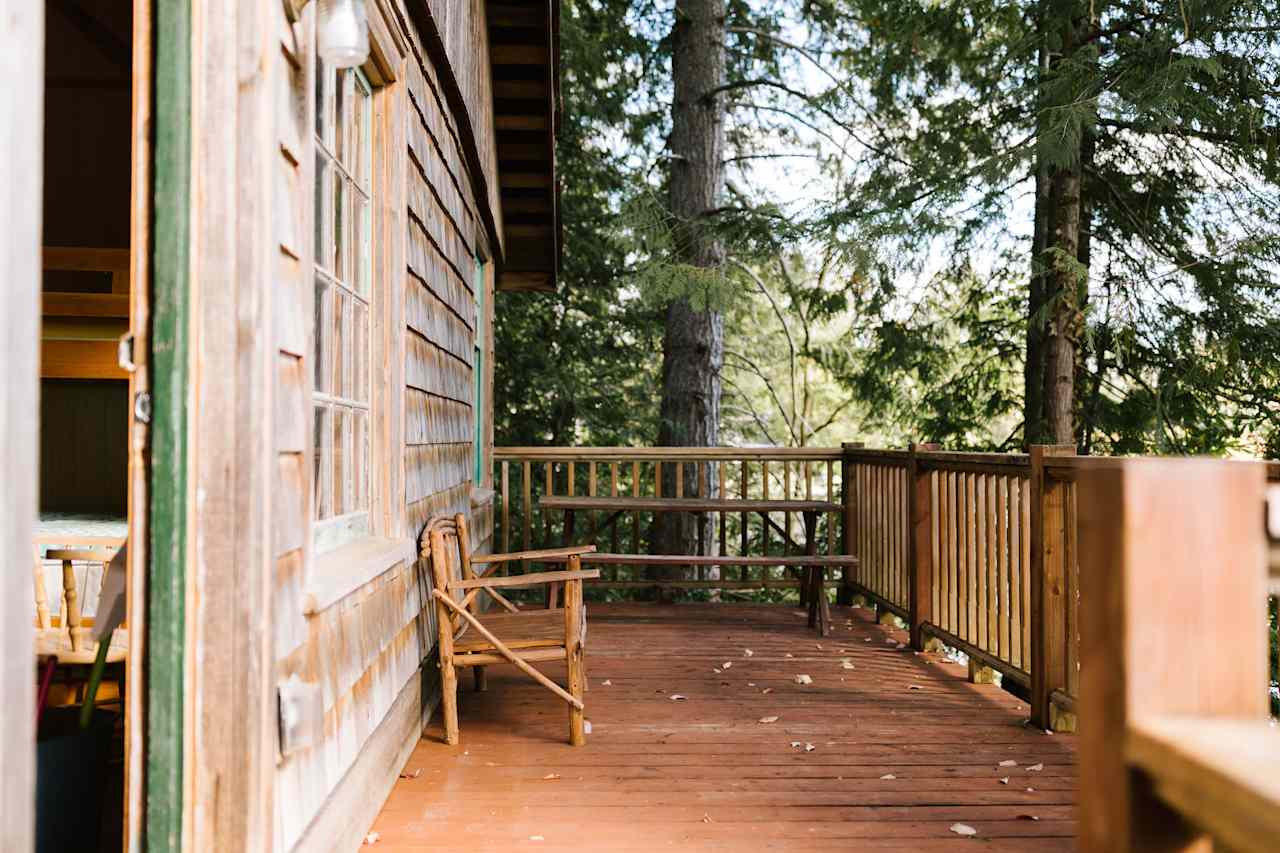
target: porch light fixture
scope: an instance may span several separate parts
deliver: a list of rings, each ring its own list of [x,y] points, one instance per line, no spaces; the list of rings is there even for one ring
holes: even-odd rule
[[[333,68],[349,68],[361,66],[368,59],[369,45],[366,0],[319,0],[318,17],[318,50],[325,63]]]

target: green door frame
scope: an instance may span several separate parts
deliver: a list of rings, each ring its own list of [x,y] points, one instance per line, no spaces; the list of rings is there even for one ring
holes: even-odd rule
[[[186,625],[188,399],[190,386],[189,275],[191,155],[191,0],[153,0],[154,48],[154,128],[151,329],[152,420],[149,483],[150,496],[146,668],[145,850],[176,851],[181,849],[183,822],[184,668]]]

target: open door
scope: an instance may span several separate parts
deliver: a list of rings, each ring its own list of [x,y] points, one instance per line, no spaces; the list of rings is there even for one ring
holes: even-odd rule
[[[7,2],[0,17],[0,68],[7,83],[0,89],[0,209],[0,267],[6,279],[4,306],[0,313],[0,354],[5,366],[5,393],[0,395],[0,467],[6,482],[0,492],[0,607],[0,697],[0,755],[4,763],[0,778],[0,850],[24,853],[32,849],[34,832],[34,701],[31,575],[15,568],[29,566],[36,511],[37,488],[41,241],[42,148],[44,21],[44,3]]]

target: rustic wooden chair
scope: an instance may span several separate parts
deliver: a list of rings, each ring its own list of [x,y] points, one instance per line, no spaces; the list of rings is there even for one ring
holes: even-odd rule
[[[41,556],[37,550],[34,574],[34,584],[36,619],[36,652],[43,656],[56,656],[60,664],[93,664],[98,647],[90,635],[91,623],[82,617],[83,604],[75,570],[75,563],[101,564],[104,576],[117,548],[110,547],[75,549],[51,549]],[[44,575],[44,561],[60,561],[62,568],[63,592],[59,618],[55,621],[50,611]],[[122,629],[111,638],[107,659],[107,663],[116,663],[125,657],[127,650],[127,636]]]
[[[599,577],[599,570],[581,570],[580,556],[594,551],[596,546],[579,546],[504,554],[472,554],[465,515],[459,514],[452,517],[436,516],[430,520],[420,537],[421,557],[430,563],[438,633],[445,740],[450,746],[458,744],[457,683],[455,667],[474,667],[476,690],[485,690],[484,666],[508,661],[569,704],[570,744],[577,746],[585,744],[583,695],[585,688],[584,649],[586,626],[581,581]],[[520,609],[498,590],[564,583],[564,608]],[[518,560],[567,563],[567,570],[510,576],[495,576],[494,567]],[[569,684],[563,688],[532,666],[533,661],[566,660]],[[482,612],[482,591],[506,612],[490,614]],[[485,572],[477,572],[477,566],[488,566]]]

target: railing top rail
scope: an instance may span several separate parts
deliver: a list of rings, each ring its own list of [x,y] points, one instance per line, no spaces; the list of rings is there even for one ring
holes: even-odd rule
[[[726,447],[494,447],[494,459],[500,461],[525,460],[558,462],[565,461],[739,461],[762,460],[813,461],[840,460],[842,450],[837,447],[748,447],[744,448]]]
[[[1012,453],[961,452],[945,451],[918,451],[916,455],[918,465],[925,468],[944,469],[957,466],[972,467],[987,467],[1001,470],[1030,468],[1030,457],[1026,454]]]
[[[875,461],[896,463],[905,465],[911,456],[910,452],[906,450],[844,446],[843,451],[845,457],[854,460],[866,462],[875,462]]]

